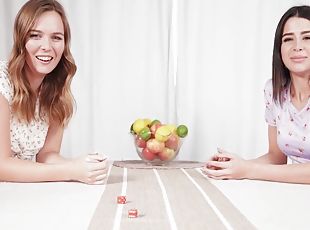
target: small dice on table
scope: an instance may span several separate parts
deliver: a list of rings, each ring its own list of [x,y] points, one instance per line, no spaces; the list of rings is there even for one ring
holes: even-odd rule
[[[128,211],[128,218],[137,218],[138,216],[138,210],[136,209],[131,209],[129,210]]]
[[[125,204],[126,202],[126,196],[118,196],[117,199],[117,203],[120,204]]]

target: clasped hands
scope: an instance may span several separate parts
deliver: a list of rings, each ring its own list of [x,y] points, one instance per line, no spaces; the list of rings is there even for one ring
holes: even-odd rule
[[[73,166],[74,170],[73,180],[79,181],[88,184],[104,184],[105,180],[107,176],[108,166],[107,158],[104,154],[98,153],[92,153],[80,157],[74,160],[73,162],[74,168]]]
[[[218,152],[214,155],[207,161],[205,165],[202,169],[203,170],[201,171],[209,177],[215,179],[242,179],[246,178],[246,173],[248,166],[247,161],[241,158],[234,154],[229,153],[226,151],[222,149],[218,148]]]

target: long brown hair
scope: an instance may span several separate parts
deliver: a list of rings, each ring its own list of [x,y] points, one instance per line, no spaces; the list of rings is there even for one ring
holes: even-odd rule
[[[281,55],[281,50],[283,30],[286,23],[289,18],[294,17],[304,18],[305,19],[310,20],[310,6],[304,5],[302,6],[297,6],[293,7],[286,11],[280,20],[277,27],[274,40],[273,60],[272,65],[272,74],[273,96],[273,100],[278,104],[282,105],[284,100],[283,95],[284,90],[287,88],[291,81],[290,72],[284,64]]]
[[[63,8],[61,4],[55,0],[29,0],[21,8],[16,17],[14,25],[14,43],[8,65],[8,71],[14,90],[14,94],[12,104],[12,111],[16,114],[19,119],[29,122],[35,118],[35,109],[37,97],[31,88],[29,83],[25,75],[26,53],[25,45],[28,38],[29,32],[35,24],[37,19],[44,13],[48,11],[55,11],[60,15],[64,26],[64,35],[65,47],[61,59],[53,71],[46,75],[42,83],[39,96],[39,118],[44,119],[49,122],[54,122],[64,127],[73,115],[74,107],[74,99],[72,95],[70,87],[72,79],[76,71],[76,66],[70,50],[70,43],[71,37],[70,28]]]

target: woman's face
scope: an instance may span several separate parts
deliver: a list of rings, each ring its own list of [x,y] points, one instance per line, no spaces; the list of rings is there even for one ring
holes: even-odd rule
[[[34,27],[31,31],[29,31],[28,39],[25,46],[26,48],[26,64],[27,62],[26,70],[28,74],[28,78],[35,77],[43,77],[47,74],[53,71],[59,62],[62,56],[64,49],[65,45],[64,36],[64,28],[62,20],[60,16],[57,12],[53,11],[49,11],[42,14],[37,20]]]
[[[310,20],[302,18],[294,17],[290,17],[287,21],[284,27],[282,37],[281,53],[282,59],[285,65],[290,71],[292,73],[301,76],[308,76],[310,73]]]

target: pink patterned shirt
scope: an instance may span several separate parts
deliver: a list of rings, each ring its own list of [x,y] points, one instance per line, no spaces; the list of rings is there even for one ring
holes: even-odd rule
[[[272,96],[272,80],[267,80],[264,91],[265,101],[266,106],[265,115],[266,122],[271,126],[277,126],[277,143],[282,152],[293,160],[293,162],[297,162],[300,163],[310,161],[310,99],[304,108],[298,111],[291,102],[289,87],[285,90],[284,95],[284,99],[282,107],[278,104],[274,103]]]

